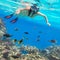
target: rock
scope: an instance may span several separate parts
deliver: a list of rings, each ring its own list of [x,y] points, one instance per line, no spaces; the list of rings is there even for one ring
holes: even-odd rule
[[[43,55],[49,59],[47,60],[60,60],[60,46],[56,45],[52,46],[51,46],[42,51]],[[48,51],[48,55],[47,53]]]
[[[1,18],[0,19],[0,37],[4,36],[2,35],[6,33],[6,29],[3,22]]]
[[[60,58],[59,58],[55,56],[51,55],[47,58],[50,60],[60,60]]]

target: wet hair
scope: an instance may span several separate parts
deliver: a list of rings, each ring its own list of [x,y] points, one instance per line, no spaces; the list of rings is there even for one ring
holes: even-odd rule
[[[32,4],[35,6],[37,6],[37,4]]]

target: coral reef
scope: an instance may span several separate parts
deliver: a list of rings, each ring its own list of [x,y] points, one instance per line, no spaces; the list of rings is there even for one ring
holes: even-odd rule
[[[6,29],[3,22],[2,21],[1,17],[0,20],[0,39],[2,37],[5,32],[6,34]]]
[[[40,52],[37,50],[37,48],[31,46],[21,46],[20,48],[14,45],[13,45],[13,43],[11,43],[12,45],[12,46],[8,44],[9,45],[5,44],[6,42],[4,42],[4,44],[2,44],[3,43],[3,40],[2,43],[0,44],[0,60],[6,59],[5,60],[13,60],[16,59],[16,60],[37,60],[38,59],[38,60],[45,60],[45,58],[43,56],[40,55]],[[26,54],[22,53],[22,51],[27,51],[28,53],[25,53]],[[29,47],[31,47],[29,48]],[[8,41],[7,42],[8,42]]]

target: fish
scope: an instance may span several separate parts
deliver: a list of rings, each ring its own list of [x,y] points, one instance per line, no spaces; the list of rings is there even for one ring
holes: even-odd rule
[[[11,37],[13,36],[7,33],[5,34],[3,34],[3,36],[7,37]]]
[[[16,23],[18,19],[18,18],[13,19],[15,20],[9,21],[12,23]]]
[[[58,42],[55,40],[49,40],[49,42],[54,43]]]
[[[26,34],[30,34],[28,32],[24,32]]]
[[[21,44],[23,41],[23,39],[22,39],[18,41],[18,44]]]
[[[17,42],[17,39],[14,39],[13,41],[14,43]]]
[[[13,41],[14,43],[18,42],[18,44],[21,44],[23,41],[23,39],[19,40],[15,39]]]

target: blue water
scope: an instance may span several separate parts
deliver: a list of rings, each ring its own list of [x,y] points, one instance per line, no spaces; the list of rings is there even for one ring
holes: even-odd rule
[[[13,24],[9,22],[15,18],[16,17],[14,17],[10,19],[6,19],[3,17],[12,13],[17,9],[17,6],[20,6],[16,4],[16,6],[15,3],[10,2],[10,4],[9,3],[7,0],[6,1],[2,0],[1,2],[0,0],[0,17],[2,18],[5,25],[8,33],[14,35],[10,38],[13,40],[13,39],[17,39],[20,40],[23,36],[23,35],[29,38],[29,40],[24,39],[23,43],[24,45],[28,45],[35,46],[41,49],[43,49],[47,47],[53,45],[48,41],[53,39],[56,40],[57,40],[57,45],[60,45],[60,0],[54,0],[56,1],[52,0],[53,1],[47,0],[42,0],[44,1],[41,0],[41,5],[38,5],[42,8],[40,8],[40,12],[41,12],[47,16],[49,21],[51,24],[51,26],[48,26],[45,21],[45,19],[41,16],[37,16],[33,18],[23,16],[25,17],[23,18],[24,17],[19,17],[19,20],[15,23]],[[40,40],[38,43],[36,40],[38,35],[40,35]],[[29,32],[29,34],[27,35],[23,33],[25,32]],[[18,28],[18,31],[15,31],[14,28]],[[4,1],[6,5],[7,3],[8,7],[6,6],[5,5],[4,7]],[[16,9],[12,8],[14,6],[16,7]],[[38,1],[36,0],[35,1],[34,3]],[[19,46],[20,45],[16,44],[17,45]],[[18,0],[14,1],[15,2]],[[8,6],[10,5],[11,7]],[[38,33],[41,32],[43,33]],[[31,0],[27,0],[29,1]],[[3,5],[1,5],[2,3]],[[13,5],[11,5],[12,3]]]

